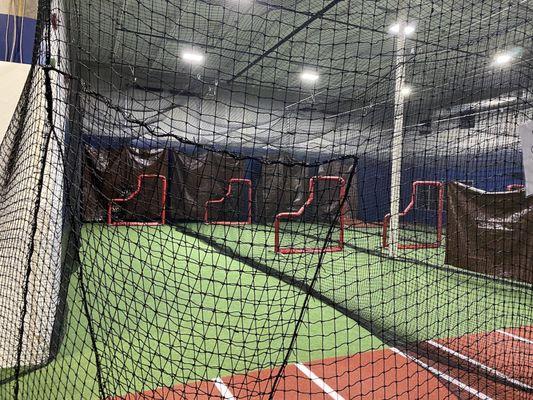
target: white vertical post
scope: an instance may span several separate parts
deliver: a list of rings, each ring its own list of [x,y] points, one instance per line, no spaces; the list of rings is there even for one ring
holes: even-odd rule
[[[404,102],[404,93],[403,93],[405,73],[405,31],[406,23],[400,20],[399,25],[399,30],[397,34],[395,54],[395,85],[394,108],[394,125],[391,154],[391,195],[390,200],[391,206],[390,211],[389,256],[394,257],[397,253],[399,234],[400,192],[401,186],[401,174],[403,147]]]

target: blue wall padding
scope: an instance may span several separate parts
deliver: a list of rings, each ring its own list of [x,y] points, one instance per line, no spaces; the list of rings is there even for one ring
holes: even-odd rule
[[[96,149],[115,150],[120,148],[125,147],[131,146],[132,142],[132,138],[120,137],[109,136],[93,135],[83,135],[82,139],[83,143],[95,148]],[[142,148],[149,148],[147,147],[142,147],[136,146]]]
[[[35,36],[36,24],[36,20],[28,17],[15,17],[4,14],[0,14],[0,61],[9,61],[11,56],[13,39],[17,40],[13,52],[12,62],[20,62],[21,54],[20,48],[21,28],[22,30],[22,63],[31,64]],[[8,31],[8,43],[7,47],[5,42],[6,28]]]
[[[390,208],[390,171],[391,165],[389,159],[377,159],[369,157],[364,157],[359,159],[357,173],[358,196],[357,217],[358,219],[369,222],[380,221]]]
[[[419,180],[436,180],[444,183],[452,181],[461,181],[470,183],[477,188],[488,191],[504,191],[508,184],[524,184],[524,178],[521,151],[502,150],[498,152],[494,152],[477,155],[464,155],[445,158],[407,158],[403,160],[402,167],[401,190],[401,211],[405,208],[410,201],[412,182]],[[380,222],[390,209],[390,179],[391,163],[389,159],[377,159],[369,157],[364,157],[359,160],[358,167],[358,196],[359,200],[358,213],[358,218],[366,222]],[[415,219],[420,221],[423,217],[415,212],[406,217],[405,221],[409,222]],[[436,214],[427,213],[424,217],[429,223],[436,223]]]

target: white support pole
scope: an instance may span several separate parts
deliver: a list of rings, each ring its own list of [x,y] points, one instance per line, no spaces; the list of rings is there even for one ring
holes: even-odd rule
[[[390,211],[389,254],[392,258],[397,254],[399,234],[400,193],[401,185],[401,174],[403,147],[404,103],[404,93],[403,93],[405,73],[405,22],[399,22],[399,31],[397,35],[395,58],[395,85],[394,108],[394,125],[391,154],[391,196],[390,200],[391,206]]]

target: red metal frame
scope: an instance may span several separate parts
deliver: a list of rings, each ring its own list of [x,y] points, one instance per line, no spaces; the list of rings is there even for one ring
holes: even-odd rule
[[[406,208],[399,214],[402,218],[413,209],[415,205],[417,189],[420,186],[434,186],[438,188],[439,192],[437,215],[437,238],[435,242],[431,243],[403,244],[398,243],[398,249],[411,249],[416,250],[421,249],[436,248],[440,247],[442,240],[443,211],[444,197],[444,186],[442,182],[436,181],[415,181],[412,185],[412,189],[410,201]],[[385,249],[389,246],[388,239],[388,227],[390,222],[391,214],[388,214],[384,216],[382,231],[382,245]]]
[[[506,190],[509,191],[517,191],[521,190],[525,188],[525,185],[521,184],[510,184],[506,186]]]
[[[309,189],[310,193],[308,198],[298,211],[292,212],[285,212],[277,214],[275,218],[275,252],[282,254],[298,254],[307,253],[330,252],[335,252],[342,251],[344,247],[344,208],[342,204],[343,199],[345,196],[345,181],[342,177],[334,176],[312,176],[309,181]],[[279,233],[280,223],[281,219],[289,219],[300,216],[304,213],[305,209],[311,204],[314,199],[315,193],[315,180],[327,180],[340,182],[339,204],[342,208],[340,214],[339,220],[340,228],[339,245],[323,248],[281,248],[280,243],[280,237]]]
[[[108,225],[117,226],[156,226],[165,224],[166,218],[166,206],[167,184],[167,180],[165,176],[154,174],[142,174],[137,177],[137,189],[125,198],[117,198],[111,199],[108,205],[107,216],[107,221]],[[162,180],[162,196],[161,201],[162,203],[161,220],[159,221],[150,222],[112,221],[112,207],[114,203],[123,203],[131,200],[140,193],[142,187],[142,183],[145,178]]]
[[[228,225],[244,225],[252,223],[252,183],[250,179],[240,178],[231,178],[228,185],[228,189],[226,193],[222,198],[213,200],[209,200],[205,202],[204,222],[207,224]],[[210,204],[222,203],[231,195],[232,191],[232,183],[243,183],[248,186],[248,200],[247,221],[209,221],[208,209]]]

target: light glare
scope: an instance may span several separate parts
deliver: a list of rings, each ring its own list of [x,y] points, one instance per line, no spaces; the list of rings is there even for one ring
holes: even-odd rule
[[[315,82],[317,81],[319,77],[318,73],[317,73],[313,71],[303,71],[300,76],[301,80],[305,82]]]
[[[401,94],[405,97],[409,96],[412,92],[412,88],[410,86],[406,85],[401,88]]]
[[[416,29],[414,25],[413,24],[409,24],[405,26],[404,31],[405,36],[409,36],[413,34],[414,33]]]
[[[494,58],[494,65],[497,66],[504,66],[510,63],[514,58],[512,54],[508,52],[504,52],[506,53],[501,53],[496,55]]]
[[[196,52],[188,51],[184,51],[182,54],[182,59],[187,62],[193,64],[202,64],[205,58],[203,54]]]
[[[389,27],[389,33],[394,34],[398,34],[400,31],[400,25],[399,23],[395,23]]]
[[[390,34],[395,35],[399,35],[397,34],[403,33],[403,35],[408,36],[412,35],[416,30],[416,25],[412,23],[404,23],[396,22],[390,26],[388,30]]]

